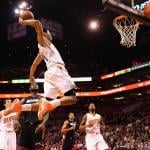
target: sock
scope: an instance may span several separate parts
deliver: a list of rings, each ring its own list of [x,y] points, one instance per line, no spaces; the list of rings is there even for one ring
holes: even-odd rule
[[[52,106],[53,105],[54,108],[58,107],[59,105],[60,107],[61,102],[60,104],[60,99],[56,99],[49,102]]]
[[[23,104],[22,107],[22,111],[31,111],[31,107],[32,108],[31,104]]]

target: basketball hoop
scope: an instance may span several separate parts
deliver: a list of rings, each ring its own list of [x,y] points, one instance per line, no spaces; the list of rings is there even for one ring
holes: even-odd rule
[[[117,29],[121,36],[121,39],[120,44],[127,47],[128,48],[134,46],[136,46],[136,33],[139,28],[140,23],[134,19],[133,18],[129,18],[126,16],[122,15],[117,17],[113,20],[113,24],[116,29]]]

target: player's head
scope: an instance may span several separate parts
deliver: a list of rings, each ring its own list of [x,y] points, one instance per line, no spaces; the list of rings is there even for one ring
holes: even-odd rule
[[[4,103],[5,108],[7,108],[11,106],[12,100],[10,99],[6,99],[5,98]]]
[[[69,120],[74,120],[75,116],[74,117],[74,113],[70,112],[68,116]]]
[[[90,103],[88,108],[90,112],[91,110],[92,112],[96,110],[95,104],[94,103]]]
[[[50,32],[48,29],[43,29],[44,35],[50,42],[52,39]]]

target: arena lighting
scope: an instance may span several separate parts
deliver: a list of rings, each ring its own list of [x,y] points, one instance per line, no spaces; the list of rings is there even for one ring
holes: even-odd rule
[[[9,83],[8,81],[0,81],[0,84],[4,84]]]
[[[114,87],[119,87],[123,84],[116,84],[114,85],[112,86]]]
[[[111,73],[104,75],[100,76],[101,81],[102,80],[116,76],[117,76],[128,73],[129,72],[131,72],[131,68],[127,68],[122,70],[121,70]]]
[[[18,15],[20,12],[20,11],[17,7],[14,11],[14,13]]]
[[[22,2],[18,7],[20,8],[18,9],[23,9],[27,7],[27,3],[26,2]]]
[[[148,62],[140,64],[141,65],[137,65],[129,68],[124,69],[111,73],[100,76],[101,81],[102,80],[114,77],[115,76],[117,76],[131,72],[135,70],[137,70],[148,67],[150,66],[150,61],[148,61]]]
[[[92,81],[92,77],[74,77],[73,76],[72,81],[77,82],[83,82]],[[37,83],[41,83],[44,82],[44,79],[35,79]]]
[[[149,62],[143,63],[142,64],[131,67],[131,70],[137,70],[142,68],[149,67],[150,65],[150,60]]]
[[[29,79],[15,79],[17,80],[12,80],[11,83],[14,84],[27,83],[29,83]]]
[[[131,90],[144,87],[149,86],[150,86],[150,80],[145,80],[147,81],[140,82],[133,84],[131,84],[117,88],[115,88],[108,90],[93,92],[81,92],[77,93],[77,96],[81,97],[88,96],[103,96],[117,93]]]
[[[120,100],[126,98],[122,96],[123,97],[116,97],[113,99],[117,100]]]
[[[71,79],[73,80],[71,81],[78,82],[83,82],[92,81],[92,77],[75,77]],[[29,83],[29,79],[14,79],[16,80],[12,80],[11,83],[14,84],[28,83]],[[34,80],[38,83],[43,83],[44,81],[44,79],[36,79]]]
[[[136,94],[139,96],[140,96],[143,94],[141,93]]]
[[[71,79],[75,82],[81,82],[92,81],[92,77],[75,77]]]
[[[114,88],[109,90],[102,91],[84,92],[76,92],[76,96],[79,97],[83,97],[98,96],[103,96],[117,93],[131,90],[144,87],[149,86],[150,86],[150,80],[148,80],[141,82],[137,83],[124,86],[118,88]],[[0,98],[21,98],[29,96],[30,94],[28,93],[24,94],[26,93],[21,93],[19,94],[0,94]]]
[[[36,79],[34,80],[38,83],[43,83],[44,81],[44,79]]]
[[[24,0],[23,3],[22,1],[14,11],[14,13],[18,15],[22,13],[24,9],[28,9],[28,10],[32,8],[33,7],[26,2]]]
[[[22,98],[27,97],[31,95],[31,92],[30,94],[28,93],[21,93],[19,94],[0,94],[0,98]],[[42,94],[41,93],[41,95],[42,95]]]
[[[99,22],[97,20],[93,20],[91,21],[90,21],[89,25],[89,29],[92,30],[97,30],[99,27]]]

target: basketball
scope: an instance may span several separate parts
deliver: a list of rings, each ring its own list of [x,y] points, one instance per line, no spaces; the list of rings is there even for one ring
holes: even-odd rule
[[[33,19],[34,17],[33,13],[27,10],[23,11],[20,15],[20,17],[24,20]]]
[[[145,17],[150,19],[150,2],[146,2],[148,3],[145,3],[144,8],[144,15]]]

